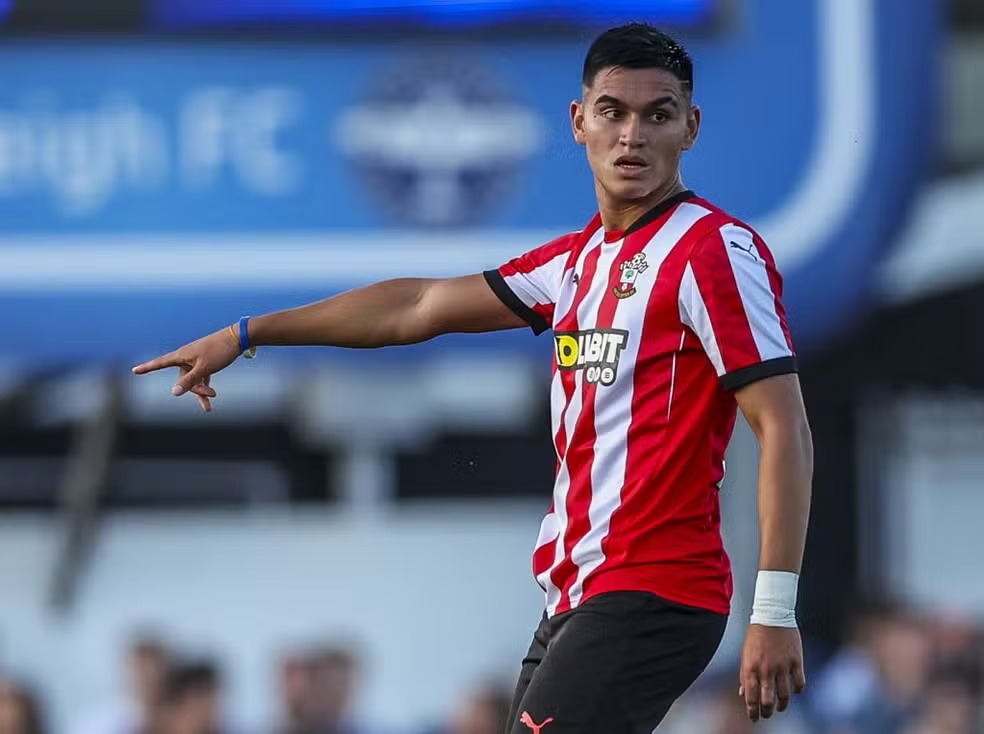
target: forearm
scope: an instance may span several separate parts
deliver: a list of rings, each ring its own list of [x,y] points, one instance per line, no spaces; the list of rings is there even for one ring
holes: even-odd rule
[[[370,348],[419,342],[434,336],[418,316],[418,306],[429,282],[424,279],[404,278],[384,281],[349,291],[321,301],[291,309],[251,318],[249,324],[250,344],[257,346],[330,346],[356,348]]]
[[[759,441],[761,450],[759,470],[759,489],[758,493],[760,536],[759,570],[800,572],[806,539],[812,491],[813,453],[810,431],[804,419],[799,425],[789,426],[775,425],[761,430]]]

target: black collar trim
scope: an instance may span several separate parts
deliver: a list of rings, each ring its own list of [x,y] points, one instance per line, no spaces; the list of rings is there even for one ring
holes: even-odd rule
[[[677,205],[683,202],[696,197],[695,193],[690,190],[684,190],[664,200],[644,214],[625,230],[622,236],[625,237],[643,228],[657,219]]]

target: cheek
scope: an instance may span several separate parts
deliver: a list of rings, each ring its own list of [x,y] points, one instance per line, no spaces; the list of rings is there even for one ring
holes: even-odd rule
[[[613,134],[611,130],[596,123],[592,124],[588,123],[585,127],[585,144],[589,157],[594,158],[607,155],[617,143],[618,138],[617,133]]]
[[[683,150],[686,146],[688,141],[689,133],[688,129],[685,123],[682,123],[660,128],[655,132],[652,139],[659,146],[669,152],[678,152]]]

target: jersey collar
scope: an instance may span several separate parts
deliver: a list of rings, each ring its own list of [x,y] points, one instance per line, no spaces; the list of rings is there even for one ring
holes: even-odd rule
[[[641,229],[654,221],[679,204],[695,197],[695,193],[691,190],[684,190],[662,201],[637,219],[633,224],[623,231],[619,230],[607,231],[604,236],[605,241],[609,243],[618,241],[628,235]]]

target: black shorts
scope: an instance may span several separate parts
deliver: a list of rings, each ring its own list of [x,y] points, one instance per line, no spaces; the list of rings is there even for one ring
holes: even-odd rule
[[[582,734],[651,734],[675,701],[694,683],[713,657],[723,636],[728,616],[674,603],[646,592],[612,592],[596,596],[574,610],[542,620],[523,663],[507,726],[507,734]]]

